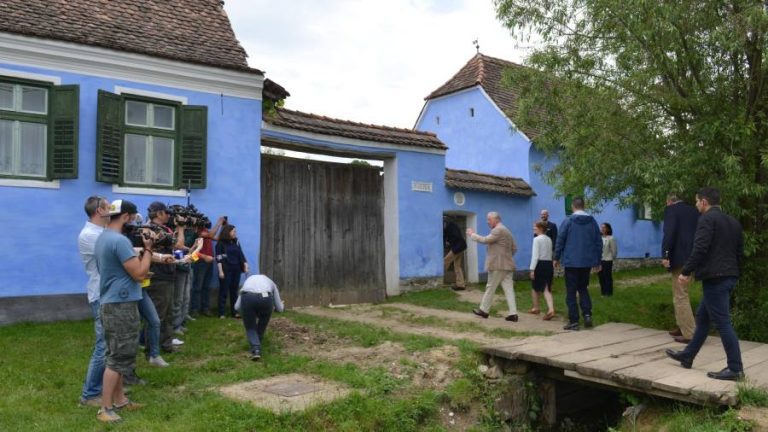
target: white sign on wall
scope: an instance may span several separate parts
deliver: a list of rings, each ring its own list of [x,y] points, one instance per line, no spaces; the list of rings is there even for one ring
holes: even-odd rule
[[[412,181],[412,191],[425,192],[431,193],[433,188],[432,189],[433,184],[430,182],[424,182]]]
[[[463,206],[465,203],[465,195],[461,192],[456,192],[454,195],[454,203],[458,206]]]

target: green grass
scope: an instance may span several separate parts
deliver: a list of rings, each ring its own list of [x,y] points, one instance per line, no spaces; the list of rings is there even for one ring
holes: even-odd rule
[[[202,319],[190,324],[190,333],[183,351],[166,357],[172,366],[164,369],[150,368],[141,357],[138,363],[138,372],[151,384],[133,387],[131,398],[148,406],[140,411],[125,414],[123,424],[104,427],[95,418],[96,409],[78,407],[77,402],[88,361],[92,342],[92,323],[87,321],[49,324],[21,324],[4,327],[0,333],[0,380],[3,390],[0,394],[0,431],[84,431],[95,430],[158,431],[337,430],[386,430],[411,431],[436,428],[440,395],[430,391],[408,390],[408,383],[394,378],[382,369],[362,369],[352,364],[338,364],[306,356],[288,355],[267,336],[264,347],[264,360],[259,363],[249,362],[242,323],[234,320]],[[349,397],[304,412],[280,415],[227,399],[214,390],[218,386],[295,372],[311,374],[346,384],[354,390]],[[315,318],[288,314],[293,318],[326,331],[338,331],[356,343],[367,345],[386,340],[400,341],[413,350],[443,344],[437,339],[395,334],[345,323],[327,322]]]
[[[675,327],[671,280],[665,278],[660,282],[649,282],[624,286],[620,285],[621,281],[634,280],[665,275],[666,271],[661,268],[645,268],[622,271],[614,273],[614,296],[602,298],[596,274],[591,278],[589,289],[593,305],[593,318],[596,325],[612,322],[621,322],[634,324],[644,327],[660,329],[669,329]],[[457,293],[447,288],[441,288],[410,293],[391,298],[388,302],[407,303],[419,306],[457,311],[470,312],[477,304],[461,301]],[[519,311],[526,311],[532,307],[531,292],[531,285],[529,281],[515,281],[515,287],[517,307]],[[562,316],[567,315],[564,280],[561,276],[554,279],[553,290],[556,312]],[[701,298],[701,283],[693,283],[689,290],[694,311]],[[499,287],[492,312],[497,310],[506,311],[506,305]],[[484,290],[484,285],[470,285],[467,289]]]
[[[741,404],[746,405],[760,407],[768,407],[768,390],[751,386],[741,382],[738,386],[738,397]]]
[[[633,432],[639,430],[662,430],[668,432],[747,432],[752,430],[752,426],[749,422],[739,419],[737,410],[732,409],[722,410],[679,404],[665,404],[653,403],[646,411],[640,414],[637,421],[637,428],[625,418],[619,427],[611,431]]]

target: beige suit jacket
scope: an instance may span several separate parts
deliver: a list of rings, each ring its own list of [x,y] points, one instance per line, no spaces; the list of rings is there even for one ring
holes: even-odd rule
[[[499,270],[508,271],[515,271],[515,263],[513,256],[517,250],[516,244],[511,233],[502,223],[498,223],[488,236],[481,236],[477,234],[472,234],[471,239],[487,245],[487,251],[485,263],[485,269],[488,271],[495,271]]]

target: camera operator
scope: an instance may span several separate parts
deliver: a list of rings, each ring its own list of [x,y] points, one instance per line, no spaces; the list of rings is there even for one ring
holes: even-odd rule
[[[128,412],[143,407],[131,401],[125,396],[123,385],[124,376],[131,374],[135,366],[138,343],[138,336],[140,321],[137,303],[142,299],[142,292],[138,282],[147,278],[152,258],[153,239],[149,237],[143,237],[143,250],[138,258],[129,239],[122,234],[124,225],[133,218],[137,211],[136,207],[133,203],[123,200],[116,200],[110,204],[109,213],[110,219],[106,228],[96,241],[94,252],[100,277],[100,309],[106,347],[106,367],[104,372],[101,404],[101,408],[97,414],[97,419],[103,422],[112,423],[122,420],[114,411],[125,408]]]
[[[193,281],[190,304],[190,311],[192,316],[199,314],[206,316],[211,316],[210,309],[210,288],[213,272],[214,253],[213,248],[213,240],[217,235],[220,228],[224,223],[225,217],[219,217],[215,225],[211,229],[210,221],[197,227],[197,233],[198,239],[203,239],[203,246],[199,253],[200,259],[193,264]]]
[[[177,256],[172,315],[173,330],[176,335],[183,335],[187,329],[183,326],[187,317],[189,310],[189,305],[192,280],[192,269],[191,264],[187,258],[181,262]],[[190,209],[177,205],[171,207],[172,212],[173,224],[175,226],[177,242],[174,250],[180,250],[184,253],[188,252],[193,245],[196,237],[194,231],[190,225],[191,220]],[[174,344],[181,344],[184,342],[176,338]]]
[[[161,322],[160,335],[160,343],[162,351],[170,353],[178,350],[173,345],[173,326],[171,310],[173,304],[174,286],[176,275],[176,265],[172,263],[161,263],[153,262],[151,268],[152,275],[150,283],[146,290],[153,302]],[[155,231],[171,236],[174,232],[166,226],[170,218],[170,214],[166,205],[157,201],[150,204],[147,210],[150,226]],[[174,243],[158,242],[155,249],[158,253],[172,256]]]

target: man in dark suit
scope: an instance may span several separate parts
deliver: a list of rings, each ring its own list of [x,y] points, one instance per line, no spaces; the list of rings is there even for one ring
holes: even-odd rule
[[[463,272],[463,257],[467,248],[467,244],[457,224],[444,218],[444,223],[443,238],[445,243],[449,246],[449,250],[444,259],[444,271],[446,271],[453,265],[455,276],[455,281],[454,290],[465,290],[465,280]]]
[[[549,220],[549,214],[547,209],[542,209],[540,213],[540,218],[543,222],[547,223],[547,229],[545,233],[551,239],[553,247],[553,251],[557,241],[558,230],[557,225]]]
[[[662,263],[664,267],[668,268],[672,276],[674,313],[678,329],[669,332],[676,342],[687,343],[692,339],[695,324],[688,291],[688,285],[680,282],[678,278],[683,266],[690,255],[693,245],[694,236],[699,217],[699,213],[696,208],[680,200],[675,193],[670,193],[667,197],[663,225],[662,256],[664,257]]]
[[[737,282],[744,253],[744,242],[742,228],[737,220],[721,211],[719,190],[712,188],[702,188],[697,192],[696,206],[702,215],[699,219],[696,230],[693,249],[682,270],[679,278],[682,283],[688,283],[694,270],[703,287],[703,299],[697,310],[695,331],[692,340],[682,351],[666,350],[668,356],[680,362],[684,368],[690,368],[696,356],[708,336],[710,323],[714,323],[720,335],[727,359],[727,367],[718,372],[708,372],[707,376],[714,379],[727,380],[744,380],[744,370],[740,351],[739,342],[730,320],[730,296]]]

